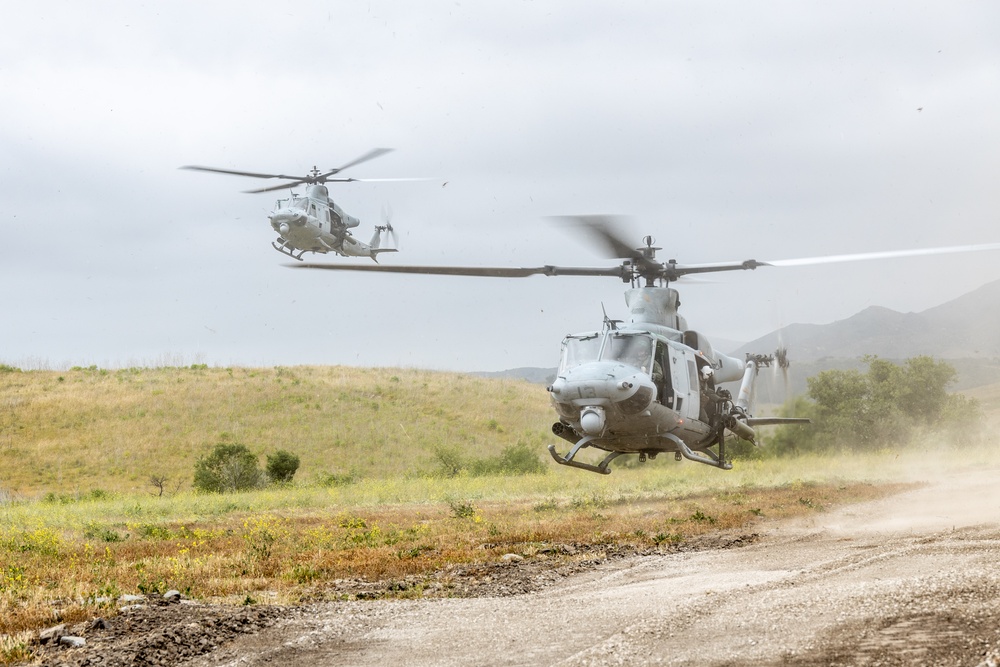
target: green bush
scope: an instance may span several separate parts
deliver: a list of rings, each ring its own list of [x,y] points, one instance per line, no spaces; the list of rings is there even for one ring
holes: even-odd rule
[[[360,479],[360,474],[353,470],[345,473],[340,473],[329,471],[321,471],[316,473],[314,477],[314,483],[319,486],[328,488],[330,487],[343,486],[354,483]]]
[[[434,451],[434,456],[437,466],[437,474],[446,477],[456,477],[466,470],[468,466],[468,462],[456,448],[439,446]]]
[[[300,464],[300,460],[298,456],[284,450],[278,450],[273,454],[267,456],[266,470],[268,477],[272,482],[286,484],[291,482]]]
[[[477,459],[470,459],[463,456],[457,449],[440,447],[435,450],[434,454],[437,465],[437,473],[442,476],[451,477],[467,474],[471,476],[508,475],[512,476],[543,473],[547,471],[544,463],[529,445],[520,441],[515,444],[505,447],[499,455]]]
[[[844,447],[859,451],[906,445],[920,432],[950,433],[965,439],[974,437],[981,423],[981,411],[977,402],[960,395],[948,395],[947,388],[958,374],[950,364],[924,356],[911,358],[900,364],[871,356],[863,359],[868,365],[868,372],[853,370],[829,370],[808,378],[809,400],[799,398],[784,407],[781,416],[809,417],[813,423],[806,427],[783,427],[767,443],[772,454],[791,454]]]
[[[210,454],[196,461],[193,486],[199,491],[218,493],[247,490],[261,487],[266,478],[258,465],[258,459],[246,446],[234,443],[221,443],[216,445]]]
[[[528,445],[522,442],[518,442],[503,449],[497,457],[489,457],[472,462],[469,469],[472,475],[487,475],[491,474],[508,475],[521,475],[542,473],[546,471],[545,465]]]

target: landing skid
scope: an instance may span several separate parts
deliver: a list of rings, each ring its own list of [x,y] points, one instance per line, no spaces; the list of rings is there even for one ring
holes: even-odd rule
[[[565,457],[558,454],[554,445],[549,445],[548,450],[553,459],[559,464],[606,475],[611,473],[609,463],[626,452],[611,452],[597,465],[576,461],[575,457],[580,450],[588,446],[596,437],[588,436],[578,441]],[[678,460],[682,457],[689,460],[725,470],[733,469],[731,463],[710,450],[695,452],[677,436],[667,433],[660,436],[670,442]],[[646,452],[639,452],[640,461],[645,461]],[[650,456],[656,456],[654,451]]]
[[[600,464],[596,465],[575,461],[574,457],[581,447],[581,443],[588,438],[583,438],[570,452],[566,457],[562,457],[557,453],[554,445],[549,445],[548,450],[555,461],[560,464],[606,475],[610,474],[611,470],[608,466],[610,462],[622,454],[621,452],[611,452],[602,460]]]
[[[278,251],[300,261],[305,261],[301,258],[306,250],[300,250],[296,256],[294,249],[279,237],[278,241],[282,243],[272,242],[272,247]]]
[[[702,450],[702,452],[696,452],[692,450],[679,438],[672,434],[668,433],[660,436],[671,441],[676,447],[676,453],[681,456],[689,460],[726,470],[732,470],[732,464],[719,456],[717,456],[710,450]],[[720,453],[724,452],[721,448],[725,445],[720,441]]]

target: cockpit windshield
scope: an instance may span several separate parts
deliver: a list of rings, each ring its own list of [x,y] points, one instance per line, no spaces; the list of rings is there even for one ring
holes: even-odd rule
[[[607,361],[618,361],[648,373],[651,367],[652,353],[652,339],[645,335],[626,335],[610,333],[601,358]]]
[[[287,209],[306,210],[309,203],[309,197],[296,196],[294,197],[281,199],[277,199],[274,210]]]
[[[603,338],[596,333],[588,336],[569,336],[564,339],[562,347],[562,354],[559,371],[564,371],[582,364],[598,360]]]
[[[560,372],[570,369],[585,363],[597,361],[614,361],[629,365],[648,373],[651,367],[653,340],[647,335],[640,335],[610,332],[604,335],[594,334],[586,336],[570,336],[564,339],[562,349],[562,356],[559,368]]]

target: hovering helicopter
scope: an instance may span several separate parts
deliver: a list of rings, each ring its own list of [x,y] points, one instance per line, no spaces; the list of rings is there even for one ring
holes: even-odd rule
[[[300,261],[305,251],[324,254],[331,252],[342,256],[369,257],[376,261],[380,253],[397,252],[396,247],[381,247],[382,235],[386,233],[395,241],[395,233],[387,212],[383,209],[383,224],[376,227],[368,244],[355,239],[350,230],[359,226],[359,219],[349,215],[329,197],[327,183],[333,183],[405,180],[412,179],[362,179],[335,177],[341,171],[385,154],[393,149],[376,148],[344,165],[324,172],[315,167],[307,175],[301,176],[247,172],[200,166],[182,166],[183,169],[269,179],[275,178],[292,180],[277,185],[245,191],[249,193],[261,193],[308,185],[304,197],[291,192],[290,198],[279,199],[269,217],[271,226],[280,235],[271,245],[278,251]]]
[[[787,350],[751,355],[742,360],[717,352],[705,336],[690,328],[679,312],[679,293],[668,284],[691,274],[755,269],[767,266],[790,266],[992,249],[1000,249],[1000,243],[994,244],[770,261],[745,260],[741,262],[685,265],[672,260],[657,262],[653,237],[646,236],[642,247],[632,248],[615,228],[614,219],[607,216],[580,216],[569,218],[593,234],[608,249],[611,256],[625,260],[620,265],[606,268],[544,266],[535,268],[301,264],[297,268],[492,277],[563,276],[609,276],[630,284],[625,293],[630,321],[611,320],[605,312],[602,329],[565,336],[556,378],[547,390],[559,420],[552,425],[553,433],[573,445],[565,457],[549,444],[550,455],[560,464],[608,475],[611,461],[624,454],[637,454],[641,462],[664,453],[727,470],[732,468],[725,451],[727,434],[758,444],[757,426],[780,424],[805,424],[808,419],[786,418],[755,418],[751,413],[754,384],[761,367],[788,368]],[[576,455],[589,446],[608,453],[597,465],[578,460]],[[720,384],[740,382],[736,397]]]

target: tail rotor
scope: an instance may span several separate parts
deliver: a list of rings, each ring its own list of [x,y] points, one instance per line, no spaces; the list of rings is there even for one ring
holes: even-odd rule
[[[387,204],[383,204],[381,214],[383,224],[378,227],[379,230],[387,232],[392,244],[392,247],[398,249],[399,245],[398,241],[398,237],[391,223],[393,212],[391,206]]]

